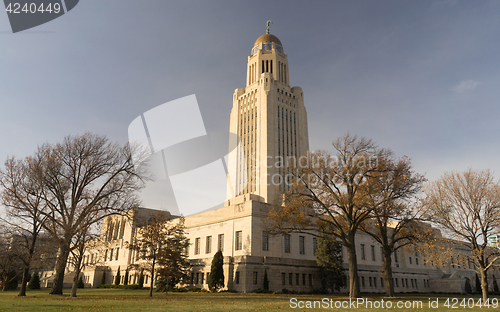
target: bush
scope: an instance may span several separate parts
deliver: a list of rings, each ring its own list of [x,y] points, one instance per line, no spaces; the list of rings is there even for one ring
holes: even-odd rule
[[[120,285],[121,274],[120,273],[120,267],[118,267],[117,274],[115,277],[114,284],[116,285]]]
[[[40,280],[38,271],[36,271],[32,274],[27,286],[30,289],[40,289]]]
[[[106,283],[106,271],[103,271],[100,284],[99,287],[100,289],[101,285],[105,285]]]
[[[311,292],[311,294],[327,294],[329,293],[328,290],[321,288],[314,288]]]
[[[12,270],[7,273],[7,281],[8,281],[7,285],[4,286],[4,290],[9,290],[16,289],[18,285],[18,274],[13,270]]]
[[[260,288],[259,289],[255,289],[255,290],[251,292],[253,293],[272,293],[271,291],[264,289]]]
[[[465,284],[465,293],[468,294],[472,294],[472,287],[470,282],[469,279],[466,279]]]
[[[208,280],[208,286],[211,291],[215,292],[224,287],[224,281],[223,260],[223,255],[221,250],[219,250],[214,256],[212,261],[210,274]]]
[[[105,284],[101,284],[98,288],[111,289],[111,288],[116,289],[147,289],[147,287],[141,287],[137,284],[123,285]]]
[[[188,288],[188,292],[208,292],[208,291],[202,288],[198,287],[190,287],[192,288]]]
[[[292,290],[289,290],[285,288],[281,290],[281,293],[284,294],[297,294],[297,292]]]
[[[233,289],[230,289],[221,291],[219,292],[223,293],[238,293],[238,291]]]
[[[144,275],[142,269],[139,276],[138,285],[140,285],[142,287],[144,284]]]
[[[168,291],[175,292],[188,292],[188,289],[184,288],[179,288],[175,287],[170,290]]]
[[[129,275],[129,269],[127,268],[125,272],[124,281],[124,285],[128,285]]]
[[[77,288],[84,288],[83,275],[84,274],[81,274],[78,280],[77,284]]]
[[[267,291],[269,291],[269,282],[267,272],[267,270],[264,271],[263,284],[263,289]]]

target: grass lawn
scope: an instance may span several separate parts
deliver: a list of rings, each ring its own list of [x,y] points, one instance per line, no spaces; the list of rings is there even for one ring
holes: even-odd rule
[[[17,291],[0,292],[0,311],[66,311],[77,310],[100,311],[249,311],[303,311],[326,310],[337,311],[336,306],[320,309],[298,309],[300,300],[305,306],[309,300],[312,305],[314,300],[331,299],[334,306],[336,301],[349,301],[348,297],[344,295],[304,295],[242,294],[222,293],[218,294],[198,293],[154,293],[152,298],[148,298],[148,290],[98,289],[78,289],[78,298],[69,298],[70,290],[65,290],[66,295],[60,296],[48,295],[48,290],[27,291],[27,297],[23,298],[17,297]],[[442,295],[431,294],[427,295],[414,295],[406,294],[390,300],[393,308],[387,308],[387,299],[382,296],[372,295],[364,297],[372,301],[372,308],[361,305],[355,308],[339,310],[361,311],[462,311],[499,310],[500,304],[497,308],[477,307],[464,307],[460,305],[463,298],[466,305],[469,298],[473,298],[476,303],[480,296]],[[398,300],[411,306],[415,302],[422,302],[422,308],[397,308]],[[451,309],[452,301],[449,308],[444,306],[447,298],[458,298],[455,308]],[[428,308],[429,297],[432,301],[439,300],[439,308]],[[385,306],[376,308],[377,301],[381,305],[382,298]],[[291,298],[297,298],[296,303],[291,302]],[[468,302],[472,304],[472,299]],[[297,308],[292,308],[295,304]]]

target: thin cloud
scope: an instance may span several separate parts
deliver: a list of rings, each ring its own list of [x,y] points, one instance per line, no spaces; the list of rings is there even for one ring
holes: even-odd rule
[[[480,82],[473,80],[464,80],[454,87],[454,91],[460,93],[473,90],[477,88],[480,83]]]

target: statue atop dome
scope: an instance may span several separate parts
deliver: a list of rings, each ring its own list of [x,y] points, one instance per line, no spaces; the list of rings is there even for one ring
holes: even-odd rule
[[[269,20],[266,22],[266,34],[270,34],[269,25],[273,23],[271,22],[273,21]]]

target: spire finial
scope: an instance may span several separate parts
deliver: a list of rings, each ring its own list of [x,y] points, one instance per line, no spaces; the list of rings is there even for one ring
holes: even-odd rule
[[[270,20],[269,19],[266,23],[266,34],[270,34],[269,27],[270,24],[272,24],[272,21]]]

